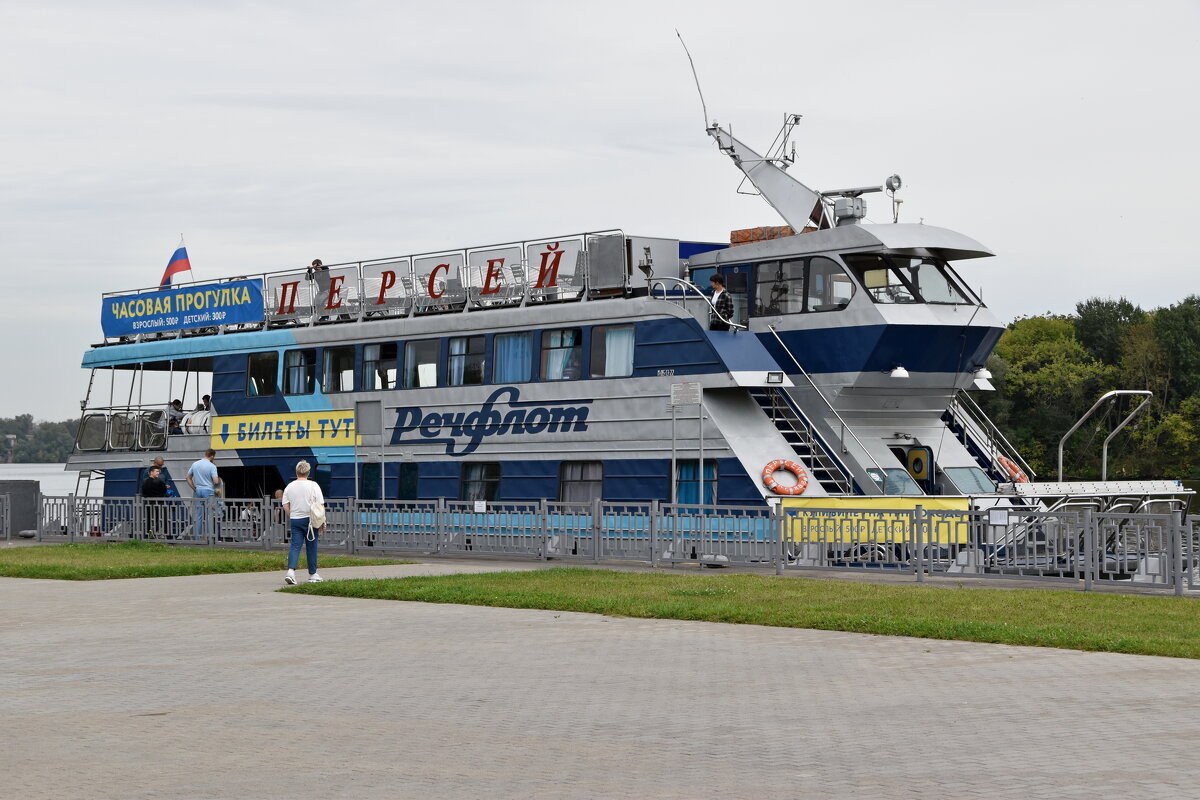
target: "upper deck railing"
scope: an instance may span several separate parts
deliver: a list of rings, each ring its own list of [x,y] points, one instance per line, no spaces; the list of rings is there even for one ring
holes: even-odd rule
[[[105,342],[128,342],[279,327],[519,306],[531,303],[573,301],[625,295],[633,289],[626,237],[619,229],[510,243],[247,275],[161,289],[156,287],[103,294]]]

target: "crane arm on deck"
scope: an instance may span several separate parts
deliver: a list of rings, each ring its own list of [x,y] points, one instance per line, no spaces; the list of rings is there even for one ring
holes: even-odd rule
[[[714,123],[706,131],[729,156],[771,206],[780,214],[796,233],[801,233],[806,227],[829,228],[830,223],[826,215],[822,195],[794,179],[773,161],[762,156],[736,138],[729,132]]]

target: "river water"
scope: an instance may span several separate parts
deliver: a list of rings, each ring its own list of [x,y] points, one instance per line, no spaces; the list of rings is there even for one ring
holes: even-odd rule
[[[0,480],[35,480],[39,482],[42,494],[50,496],[63,496],[76,492],[77,471],[65,472],[65,464],[60,463],[18,464],[8,464],[0,463]],[[102,481],[95,481],[90,494],[98,496],[101,490]]]

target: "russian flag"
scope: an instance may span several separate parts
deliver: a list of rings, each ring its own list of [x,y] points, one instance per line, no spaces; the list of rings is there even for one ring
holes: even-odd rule
[[[191,270],[190,262],[187,254],[186,247],[181,246],[176,250],[172,256],[161,280],[159,287],[160,289],[169,287],[173,276],[179,273]]]

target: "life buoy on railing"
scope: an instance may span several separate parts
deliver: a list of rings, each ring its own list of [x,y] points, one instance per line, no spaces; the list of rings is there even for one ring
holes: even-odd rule
[[[1000,467],[1004,469],[1011,481],[1019,483],[1025,483],[1029,482],[1029,478],[1017,464],[1010,459],[1004,456],[999,456],[997,460]]]
[[[803,467],[792,461],[777,459],[767,464],[763,470],[762,479],[765,486],[774,493],[782,495],[800,495],[806,490],[808,483],[807,474]],[[796,484],[791,486],[783,486],[775,480],[774,473],[781,469],[785,469],[793,474],[796,478]]]

